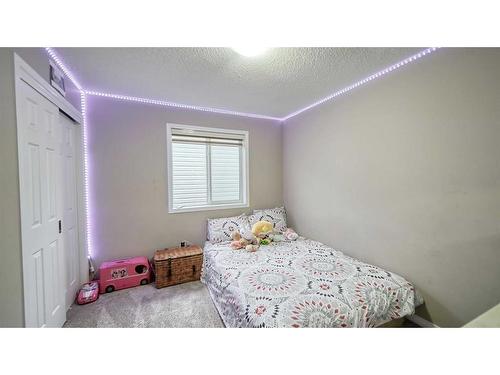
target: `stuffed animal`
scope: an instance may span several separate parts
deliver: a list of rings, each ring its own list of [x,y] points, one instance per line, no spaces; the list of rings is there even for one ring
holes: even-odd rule
[[[252,233],[258,238],[262,239],[266,238],[269,234],[271,234],[273,230],[273,226],[270,222],[266,221],[257,221],[252,227]]]
[[[298,235],[292,228],[288,228],[284,231],[283,235],[284,239],[288,241],[293,241],[297,240],[299,236]]]
[[[272,233],[268,235],[268,238],[273,242],[281,242],[285,240],[285,238],[282,234],[278,233]]]
[[[246,246],[243,242],[237,241],[232,241],[230,245],[233,250],[236,250],[244,248]]]
[[[259,246],[259,245],[254,244],[250,244],[248,245],[247,245],[245,249],[250,252],[254,252],[258,250]]]
[[[258,248],[259,241],[253,234],[250,230],[242,234],[238,231],[234,231],[231,236],[233,241],[231,243],[231,247],[236,250],[245,248],[247,251],[256,251]]]
[[[238,230],[231,233],[231,235],[232,241],[230,246],[235,250],[240,249],[245,247],[246,245],[243,240],[242,242],[241,239],[241,235]]]
[[[291,228],[287,228],[283,234],[273,232],[273,225],[266,221],[259,221],[254,224],[251,231],[244,232],[243,234],[238,231],[234,231],[231,235],[232,240],[231,247],[236,250],[239,249],[244,249],[250,252],[254,252],[258,250],[260,245],[268,245],[272,242],[290,241],[294,241],[298,238],[298,234]]]
[[[239,241],[241,239],[241,235],[239,231],[236,230],[231,233],[231,237],[233,241]]]
[[[242,238],[247,242],[247,246],[248,244],[253,245],[257,245],[259,241],[258,242],[258,238],[254,235],[252,231],[247,231],[242,234]]]

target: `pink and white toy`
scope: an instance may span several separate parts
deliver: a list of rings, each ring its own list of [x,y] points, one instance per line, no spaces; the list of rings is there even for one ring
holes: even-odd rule
[[[98,299],[99,295],[99,286],[98,281],[92,281],[88,283],[87,283],[82,286],[77,294],[76,301],[77,304],[81,305],[93,302]]]
[[[151,280],[151,268],[148,258],[144,257],[134,257],[134,258],[115,260],[102,263],[99,269],[100,274],[99,287],[100,293],[107,293],[122,289],[148,284]]]

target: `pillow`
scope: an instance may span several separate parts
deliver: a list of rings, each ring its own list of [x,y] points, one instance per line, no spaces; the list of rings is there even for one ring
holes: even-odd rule
[[[212,243],[218,243],[222,242],[231,241],[231,233],[234,231],[238,231],[241,233],[251,230],[250,225],[248,221],[248,217],[245,215],[224,218],[208,219],[207,228],[207,239]]]
[[[287,229],[286,216],[286,212],[284,207],[276,207],[276,208],[260,210],[254,210],[254,213],[248,217],[251,226],[257,222],[262,220],[270,222],[273,226],[275,231],[282,233]]]

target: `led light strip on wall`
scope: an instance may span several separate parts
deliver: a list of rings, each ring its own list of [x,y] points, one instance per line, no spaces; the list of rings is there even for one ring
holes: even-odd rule
[[[60,58],[52,48],[49,47],[45,48],[45,49],[48,54],[52,59],[59,67],[71,81],[79,91],[83,91],[83,88],[78,81],[71,72],[62,61]]]
[[[81,94],[81,108],[83,120],[83,139],[84,161],[84,167],[85,201],[86,213],[87,211],[86,224],[87,250],[89,256],[92,256],[93,243],[91,235],[92,224],[91,213],[92,213],[90,205],[90,181],[89,174],[90,165],[89,161],[88,142],[88,132],[87,109],[87,105],[86,94],[82,89]]]
[[[89,168],[88,135],[88,126],[86,113],[87,111],[85,91],[73,74],[67,67],[62,60],[52,48],[45,48],[50,58],[54,61],[80,92],[81,107],[81,111],[83,119],[83,141],[84,167],[84,201],[86,212],[86,234],[87,252],[90,257],[92,254],[92,239],[91,235],[92,231],[92,225],[90,201],[90,192],[89,185],[90,187]]]
[[[137,97],[115,94],[106,93],[93,91],[84,91],[88,95],[97,96],[121,100],[126,101],[130,101],[149,104],[191,110],[214,113],[245,117],[262,119],[278,121],[281,121],[281,118],[264,115],[248,113],[208,107],[204,107],[184,104],[172,102],[161,100]]]
[[[424,50],[397,63],[390,66],[361,80],[334,93],[322,99],[292,113],[282,118],[281,120],[285,121],[297,115],[333,99],[346,93],[373,80],[378,78],[402,67],[403,66],[415,61],[437,50],[437,47],[432,47]]]
[[[92,254],[93,245],[91,236],[92,230],[92,215],[90,193],[90,168],[88,146],[87,98],[87,95],[148,104],[183,109],[228,115],[269,120],[283,122],[289,119],[324,103],[332,100],[360,86],[364,85],[373,80],[381,77],[408,64],[420,59],[425,56],[437,50],[439,48],[433,47],[424,50],[367,77],[331,94],[328,96],[294,112],[282,118],[264,115],[241,112],[222,109],[198,106],[177,103],[161,100],[122,95],[85,90],[55,51],[51,48],[45,48],[50,57],[61,69],[77,88],[81,94],[81,108],[83,119],[83,139],[84,161],[85,204],[87,213],[86,228],[88,255]]]

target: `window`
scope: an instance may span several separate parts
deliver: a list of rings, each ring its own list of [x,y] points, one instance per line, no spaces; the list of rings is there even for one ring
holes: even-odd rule
[[[167,124],[168,193],[169,213],[229,208],[248,206],[248,131],[208,128],[174,124]]]

